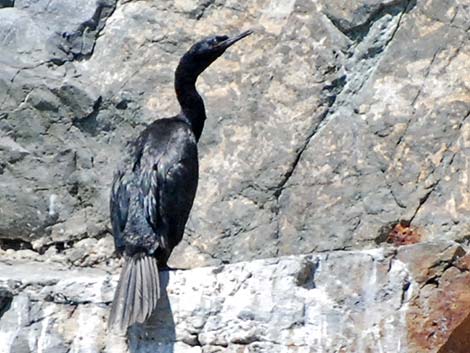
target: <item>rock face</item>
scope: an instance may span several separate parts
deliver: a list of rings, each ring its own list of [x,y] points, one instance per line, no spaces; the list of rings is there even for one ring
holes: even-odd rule
[[[123,146],[153,120],[178,113],[173,90],[173,73],[179,58],[195,40],[213,33],[233,34],[252,27],[257,32],[227,52],[199,80],[198,87],[205,100],[208,118],[200,143],[201,167],[199,189],[184,240],[171,257],[172,266],[194,268],[298,254],[276,262],[248,262],[221,270],[202,269],[175,274],[168,281],[169,300],[164,317],[175,323],[172,329],[162,318],[157,339],[146,328],[135,328],[130,338],[134,352],[161,350],[231,351],[381,352],[460,352],[464,352],[470,328],[467,248],[470,231],[469,151],[470,145],[470,8],[464,0],[364,0],[347,2],[334,0],[183,0],[171,1],[93,0],[0,0],[0,253],[5,281],[0,291],[0,352],[59,351],[97,351],[106,346],[102,336],[113,279],[105,271],[117,271],[109,229],[108,200],[110,180]],[[230,284],[241,283],[254,291],[245,302],[223,308],[230,295]],[[305,261],[315,276],[299,286],[292,278]],[[248,272],[269,288],[261,289],[253,279],[241,280]],[[192,289],[182,283],[195,281],[196,299],[190,300]],[[265,304],[254,298],[273,289]],[[289,293],[280,294],[284,275]],[[185,319],[201,321],[186,329]],[[354,284],[349,290],[345,276]]]
[[[462,317],[470,302],[470,297],[460,290],[468,286],[470,258],[458,244],[442,242],[404,246],[398,250],[391,248],[356,251],[340,251],[302,256],[294,256],[215,267],[161,273],[162,295],[157,311],[146,324],[130,328],[127,344],[124,338],[105,331],[108,308],[118,276],[96,269],[65,270],[48,264],[39,275],[31,264],[0,265],[1,304],[0,341],[1,352],[135,352],[386,352],[436,352]],[[442,350],[438,352],[466,352],[467,347],[462,350]]]
[[[81,238],[101,238],[108,233],[108,193],[112,173],[125,142],[152,120],[177,113],[172,81],[178,58],[197,39],[211,33],[235,33],[252,26],[257,33],[231,49],[200,78],[199,88],[205,100],[209,116],[201,142],[201,178],[197,198],[185,240],[173,260],[180,266],[188,267],[315,251],[371,247],[388,226],[404,220],[419,228],[424,239],[464,239],[468,234],[469,207],[468,158],[470,95],[467,80],[469,68],[468,7],[458,1],[358,1],[347,5],[337,1],[183,1],[169,2],[121,1],[50,2],[43,0],[6,2],[0,12],[2,67],[0,71],[1,184],[5,193],[1,200],[0,239],[41,253],[51,247],[73,247]]]

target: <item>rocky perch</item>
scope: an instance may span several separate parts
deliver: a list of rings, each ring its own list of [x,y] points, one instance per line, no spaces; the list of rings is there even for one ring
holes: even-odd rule
[[[470,324],[470,296],[467,291],[470,280],[470,257],[459,244],[451,242],[441,242],[357,251],[337,251],[254,261],[222,266],[160,273],[163,294],[156,312],[146,324],[131,327],[127,338],[106,332],[106,318],[118,275],[92,268],[66,268],[52,264],[0,263],[0,352],[22,353],[109,352],[306,352],[385,352],[389,353],[466,352],[470,341],[467,328]]]

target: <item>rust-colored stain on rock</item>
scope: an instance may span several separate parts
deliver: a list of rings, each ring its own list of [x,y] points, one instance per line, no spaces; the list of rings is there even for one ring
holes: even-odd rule
[[[467,268],[470,260],[470,254],[462,256],[458,256],[451,261],[443,261],[441,266],[436,266],[442,270],[429,272],[429,278],[421,284],[420,293],[412,300],[407,320],[409,329],[409,343],[413,347],[412,351],[433,352],[446,353],[470,353],[470,273]]]
[[[412,226],[408,222],[402,221],[395,225],[389,233],[386,240],[389,243],[391,243],[397,246],[403,245],[414,244],[420,242],[421,238],[421,234],[418,232],[417,228]]]

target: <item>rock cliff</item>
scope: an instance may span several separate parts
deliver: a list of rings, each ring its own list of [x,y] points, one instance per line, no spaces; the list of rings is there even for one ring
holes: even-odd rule
[[[173,73],[179,57],[195,40],[212,33],[234,33],[253,27],[257,33],[232,49],[200,78],[198,85],[209,115],[200,145],[201,166],[199,190],[184,240],[170,260],[175,267],[192,269],[167,276],[167,293],[160,318],[148,327],[134,328],[129,338],[132,351],[194,351],[421,352],[466,352],[470,330],[467,246],[470,235],[469,149],[470,145],[470,6],[463,0],[361,0],[349,2],[318,0],[178,0],[174,1],[120,0],[0,0],[0,267],[0,352],[98,352],[108,346],[103,327],[117,268],[112,249],[107,206],[112,173],[124,144],[152,120],[176,114],[178,109],[173,90]]]

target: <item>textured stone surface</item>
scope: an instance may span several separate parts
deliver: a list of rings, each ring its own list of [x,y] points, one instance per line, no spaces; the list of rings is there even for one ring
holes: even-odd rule
[[[172,259],[175,266],[188,267],[331,249],[369,248],[384,236],[384,230],[403,220],[418,228],[423,239],[463,239],[469,235],[469,202],[468,163],[470,96],[467,77],[470,67],[468,26],[470,15],[468,6],[462,1],[363,0],[345,3],[338,1],[167,1],[159,2],[137,1],[27,1],[3,2],[0,11],[1,62],[0,77],[0,182],[3,190],[0,202],[0,235],[4,248],[32,248],[34,257],[51,248],[72,263],[84,262],[86,247],[71,251],[81,239],[109,237],[107,203],[109,183],[122,145],[153,119],[177,113],[172,84],[174,68],[180,55],[197,39],[211,33],[234,33],[253,26],[257,33],[227,53],[202,76],[198,86],[205,99],[209,117],[201,142],[201,182],[185,240]]]
[[[294,256],[182,271],[160,273],[163,296],[156,312],[145,325],[136,325],[129,330],[127,338],[106,332],[106,318],[117,276],[99,269],[63,268],[56,265],[42,265],[42,272],[36,271],[36,264],[20,262],[0,264],[0,352],[120,352],[360,352],[415,353],[441,352],[455,340],[450,334],[455,327],[462,337],[469,333],[466,322],[470,311],[470,298],[468,294],[470,256],[459,244],[442,242],[356,251],[339,251],[301,256]]]
[[[152,120],[178,112],[173,90],[173,72],[180,56],[195,40],[212,33],[235,33],[253,26],[257,33],[226,53],[198,81],[209,116],[200,144],[201,168],[199,189],[184,241],[171,258],[173,266],[190,268],[295,254],[309,255],[172,273],[158,316],[147,326],[131,330],[129,351],[248,352],[465,352],[470,332],[468,256],[466,250],[470,233],[469,149],[470,145],[470,8],[465,0],[313,0],[208,0],[146,1],[107,0],[0,0],[0,256],[3,262],[0,273],[0,352],[97,352],[101,350],[124,352],[124,340],[106,336],[104,323],[118,268],[109,231],[108,196],[111,176],[123,146]]]

